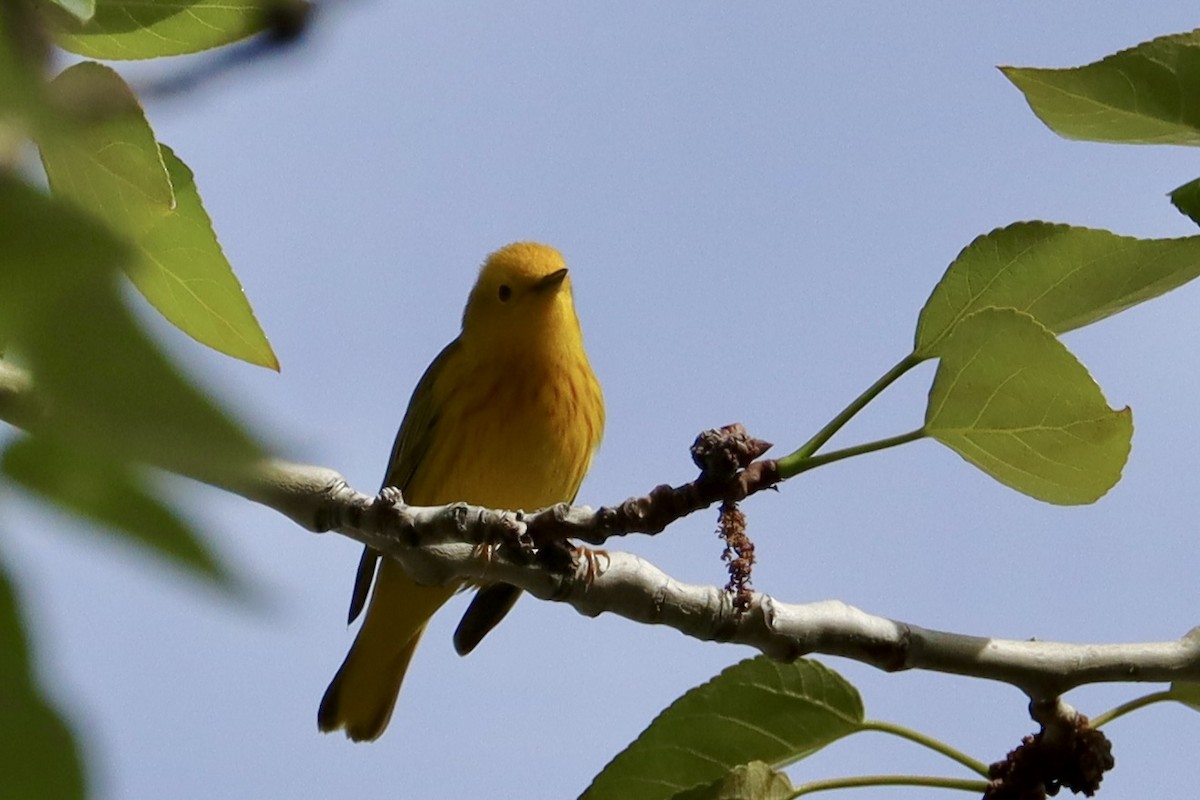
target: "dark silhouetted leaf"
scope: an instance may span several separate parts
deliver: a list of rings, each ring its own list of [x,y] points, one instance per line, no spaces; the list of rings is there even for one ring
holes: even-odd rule
[[[78,747],[70,730],[61,716],[43,696],[34,678],[27,638],[16,596],[0,561],[0,784],[6,797],[34,800],[82,800],[85,795],[85,778]]]
[[[6,242],[0,262],[0,338],[6,334],[26,359],[42,397],[53,412],[54,434],[83,449],[93,449],[109,458],[147,461],[197,475],[227,476],[260,457],[262,450],[206,397],[186,381],[138,327],[117,294],[116,271],[133,254],[98,223],[14,180],[0,178],[0,240]]]
[[[1191,219],[1194,223],[1200,224],[1200,179],[1196,179],[1177,188],[1170,193],[1171,202],[1179,211]]]
[[[1200,683],[1192,682],[1178,682],[1172,683],[1169,691],[1173,699],[1188,706],[1194,710],[1200,711]]]
[[[125,540],[132,540],[193,573],[221,585],[229,585],[230,577],[203,540],[170,508],[155,496],[141,471],[131,465],[107,459],[98,454],[67,447],[63,442],[45,437],[30,437],[13,442],[4,452],[2,462],[4,472],[18,483],[60,506],[73,511],[94,522],[113,528]]]

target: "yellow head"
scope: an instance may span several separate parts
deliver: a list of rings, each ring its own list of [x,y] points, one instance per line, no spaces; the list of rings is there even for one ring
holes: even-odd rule
[[[581,335],[578,320],[574,311],[570,281],[563,256],[555,248],[532,242],[518,242],[506,246],[491,254],[484,263],[464,311],[462,340],[474,347],[486,348],[490,351],[516,353],[533,346],[558,348],[580,345]]]

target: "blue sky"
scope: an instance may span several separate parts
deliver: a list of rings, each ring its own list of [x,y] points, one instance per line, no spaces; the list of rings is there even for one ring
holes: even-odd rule
[[[1192,235],[1194,226],[1170,207],[1164,194],[1200,173],[1194,151],[1067,142],[1043,128],[995,65],[1071,66],[1200,22],[1193,4],[1127,2],[1087,4],[715,4],[325,4],[296,51],[146,107],[156,131],[193,169],[208,212],[284,367],[278,376],[208,352],[146,315],[181,360],[284,455],[341,470],[358,489],[375,490],[413,383],[457,328],[463,301],[485,254],[517,238],[550,242],[568,257],[590,356],[608,402],[608,433],[579,500],[595,506],[693,477],[687,449],[697,431],[736,420],[788,453],[910,349],[917,312],[947,264],[974,236],[1018,219],[1049,219],[1147,237]],[[343,537],[308,535],[271,511],[181,480],[163,480],[259,598],[241,605],[26,500],[7,496],[0,524],[35,637],[41,675],[83,735],[100,797],[571,797],[672,698],[752,652],[526,599],[470,658],[454,656],[449,637],[466,600],[460,596],[430,625],[385,738],[367,747],[316,733],[316,704],[352,638],[343,621],[359,547]],[[1120,641],[1173,639],[1198,623],[1197,491],[1195,286],[1065,337],[1116,406],[1132,405],[1137,433],[1123,482],[1093,507],[1060,509],[1003,488],[929,440],[813,471],[744,506],[759,558],[754,587],[789,602],[841,599],[874,613],[948,631],[1019,638]],[[998,759],[1032,729],[1021,694],[1008,686],[924,673],[889,675],[840,659],[824,659],[861,688],[869,716],[921,728],[987,761]],[[1111,725],[1118,768],[1105,779],[1101,797],[1190,797],[1200,776],[1193,754],[1200,716],[1164,705]],[[795,782],[862,772],[962,773],[908,745],[868,736],[841,742],[791,771]],[[683,581],[723,583],[714,514],[697,514],[658,538],[620,541]],[[918,427],[932,371],[912,373],[834,441],[846,445]],[[1099,687],[1067,697],[1092,715],[1141,692],[1137,687]],[[186,66],[179,60],[128,71],[138,81]]]

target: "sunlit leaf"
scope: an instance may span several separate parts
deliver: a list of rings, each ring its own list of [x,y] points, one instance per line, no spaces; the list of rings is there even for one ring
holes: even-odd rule
[[[940,361],[926,410],[926,432],[999,481],[1034,498],[1057,504],[1083,504],[1093,502],[1107,492],[1119,479],[1130,449],[1132,425],[1130,409],[1112,410],[1084,366],[1046,328],[1029,315],[1015,310],[990,308],[963,319],[940,348]]]
[[[755,761],[745,765],[740,765],[721,778],[707,785],[686,790],[673,796],[671,800],[790,800],[795,791],[787,775],[777,771],[761,761]]]
[[[228,355],[278,371],[278,362],[229,263],[223,253],[197,191],[192,171],[164,144],[162,154],[175,189],[176,208],[136,241],[139,255],[127,271],[142,294],[171,322],[200,342]]]
[[[72,15],[82,23],[88,22],[95,15],[95,0],[49,0]]]
[[[46,127],[38,136],[39,151],[53,192],[74,202],[105,221],[116,230],[137,237],[166,216],[175,204],[171,182],[153,133],[134,94],[114,70],[93,62],[83,62],[64,71],[51,82],[52,96],[61,112],[58,124]]]
[[[858,692],[838,674],[816,661],[803,660],[783,665],[759,656],[732,666],[707,683],[690,690],[664,710],[637,739],[611,761],[582,796],[587,800],[654,800],[673,797],[681,791],[719,781],[737,766],[758,760],[776,767],[799,759],[858,729],[865,715]]]
[[[35,681],[25,629],[15,593],[0,561],[0,777],[0,783],[7,798],[53,798],[64,800],[81,800],[85,795],[85,778],[78,747],[70,730],[61,716],[44,697]]]
[[[1087,325],[1176,288],[1200,275],[1200,236],[1175,239],[1142,239],[1120,236],[1107,231],[1040,222],[1021,222],[996,230],[974,240],[953,261],[921,311],[915,338],[915,354],[923,358],[940,355],[946,338],[958,322],[975,311],[989,307],[1011,307],[1028,313],[1056,334]]]
[[[50,19],[55,41],[66,50],[88,57],[109,60],[138,59],[193,53],[235,42],[261,31],[266,23],[263,0],[95,0],[95,14],[88,23],[82,23],[67,14],[52,15]]]
[[[0,180],[0,286],[0,336],[8,334],[25,358],[48,408],[53,409],[54,435],[115,458],[141,460],[196,474],[226,474],[258,458],[262,451],[204,395],[186,381],[138,327],[117,294],[116,271],[132,254],[97,222],[9,178]]]
[[[1170,193],[1171,202],[1179,211],[1191,219],[1194,223],[1200,224],[1200,177],[1177,188]]]
[[[1004,74],[1021,90],[1034,113],[1051,129],[1065,138],[1121,143],[1200,145],[1200,31],[1162,37],[1106,57],[1086,66],[1058,69],[1002,67]]]
[[[189,571],[219,584],[229,584],[230,577],[207,545],[174,511],[155,496],[144,475],[131,465],[110,459],[99,453],[66,446],[62,440],[39,436],[17,440],[6,449],[1,461],[4,473],[21,485],[62,507],[118,532],[122,540],[136,542]]]
[[[58,104],[63,110],[63,124],[50,127],[38,138],[43,160],[54,194],[69,198],[135,242],[139,257],[126,262],[126,271],[138,289],[166,318],[196,340],[228,355],[277,370],[279,364],[218,242],[195,185],[191,170],[168,148],[159,145],[132,92],[114,70],[86,61],[63,72],[52,82]]]

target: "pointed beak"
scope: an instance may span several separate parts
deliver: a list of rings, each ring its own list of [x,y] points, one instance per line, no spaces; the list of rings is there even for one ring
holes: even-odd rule
[[[568,273],[568,268],[562,268],[543,277],[535,283],[533,288],[538,291],[552,289],[562,284]]]

